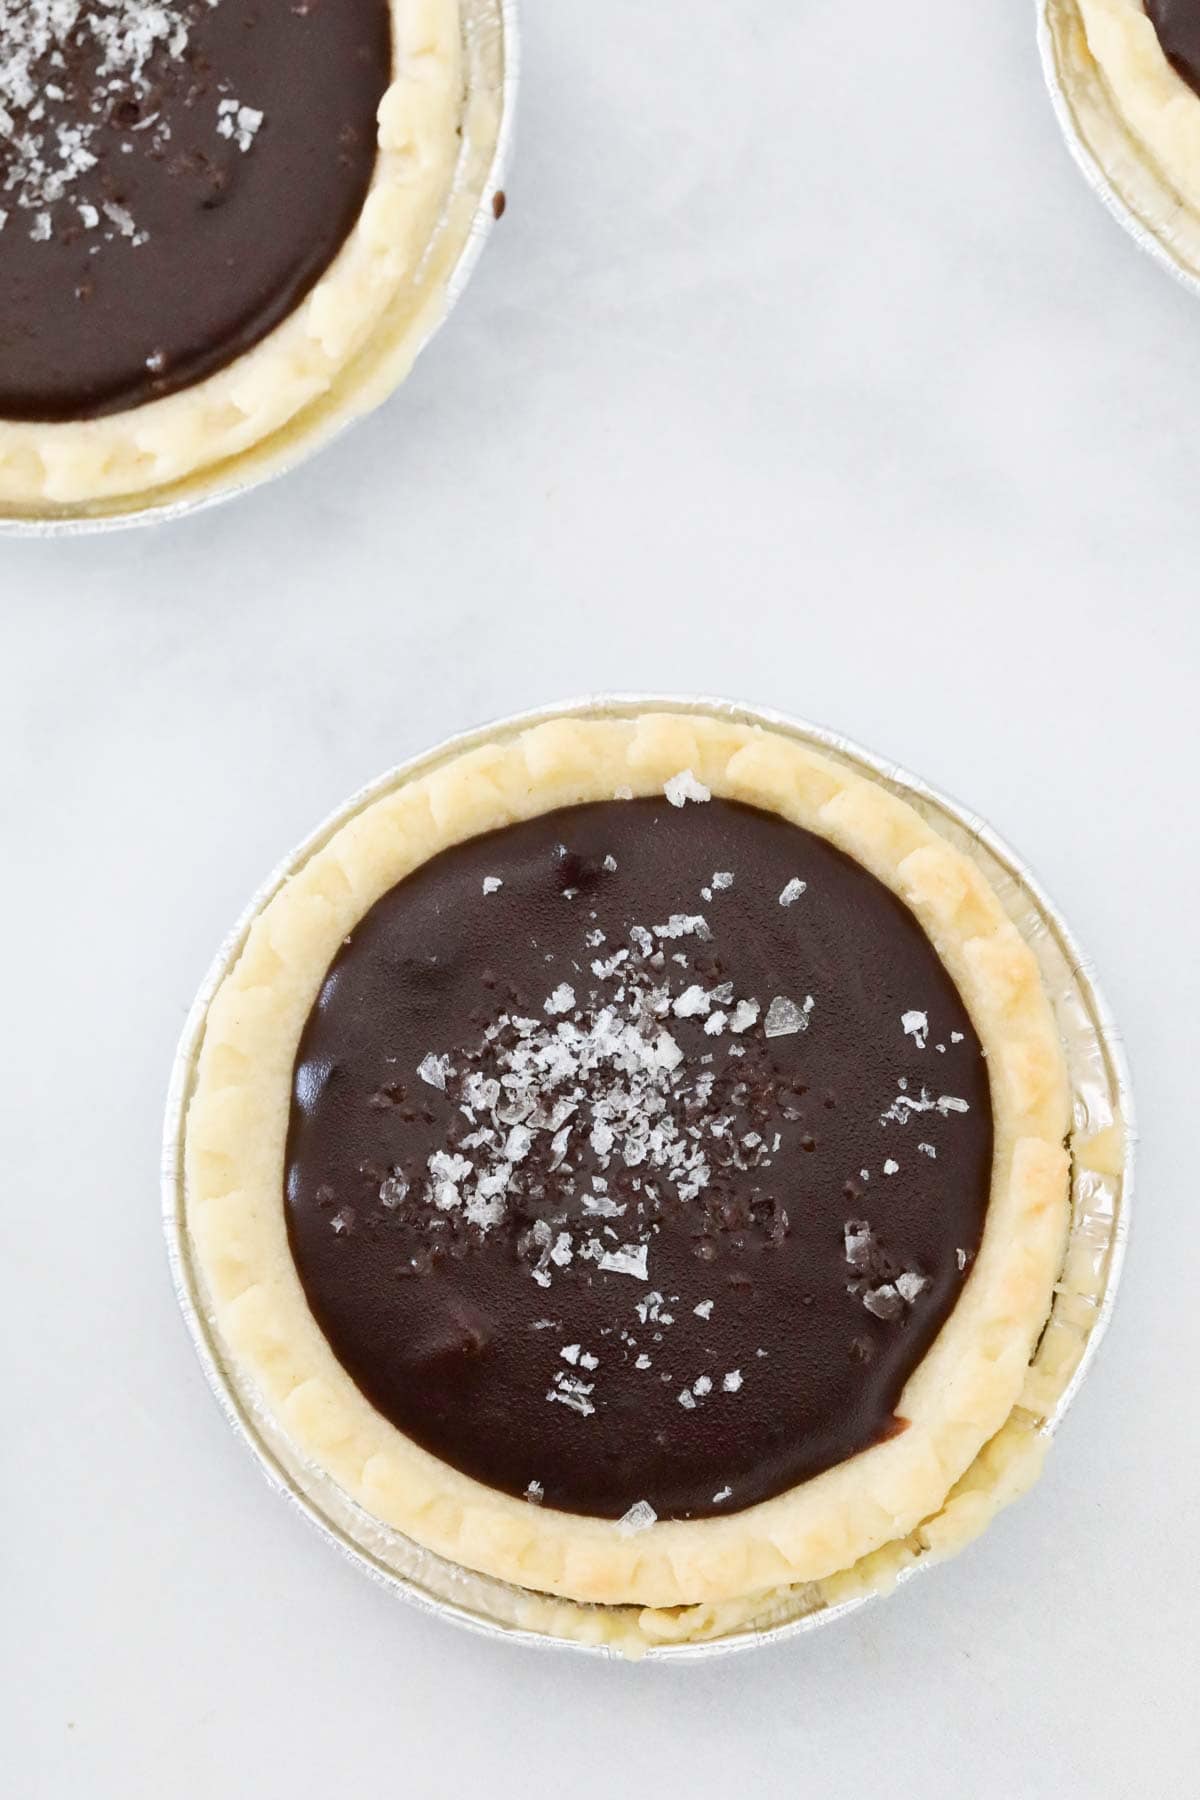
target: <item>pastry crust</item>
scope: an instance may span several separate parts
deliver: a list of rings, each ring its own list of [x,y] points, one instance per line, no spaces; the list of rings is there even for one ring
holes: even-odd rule
[[[1084,27],[1088,49],[1099,68],[1117,112],[1144,155],[1154,165],[1161,179],[1195,211],[1200,213],[1200,98],[1169,63],[1141,0],[1074,0]]]
[[[373,1515],[444,1557],[521,1587],[572,1600],[651,1608],[728,1607],[788,1585],[823,1582],[911,1534],[941,1509],[982,1448],[1002,1430],[1022,1392],[1062,1259],[1068,1216],[1068,1092],[1065,1060],[1035,960],[980,871],[910,806],[876,783],[779,734],[705,714],[646,714],[634,719],[555,719],[468,752],[372,801],[309,857],[257,916],[240,957],[211,1003],[185,1133],[185,1219],[220,1341],[298,1450]],[[992,1191],[982,1244],[959,1303],[901,1396],[908,1430],[774,1499],[725,1518],[659,1523],[632,1538],[610,1522],[543,1509],[482,1486],[418,1447],[375,1411],[337,1362],[309,1312],[289,1251],[282,1196],[292,1071],[298,1039],[326,971],[344,936],[386,890],[450,844],[562,805],[653,793],[686,768],[716,794],[767,808],[833,841],[898,894],[918,918],[959,989],[988,1057],[995,1131]]]
[[[378,110],[378,159],[360,217],[329,269],[291,315],[250,351],[203,381],[164,398],[97,420],[56,423],[0,422],[0,505],[26,509],[139,497],[244,455],[326,397],[383,321],[400,291],[416,277],[449,192],[459,148],[458,128],[463,106],[462,41],[459,0],[391,0],[395,74]]]

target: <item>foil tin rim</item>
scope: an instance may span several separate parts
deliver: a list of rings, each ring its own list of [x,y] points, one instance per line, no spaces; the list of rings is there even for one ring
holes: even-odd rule
[[[1035,0],[1037,15],[1037,41],[1043,76],[1058,124],[1072,159],[1101,205],[1142,250],[1189,292],[1200,299],[1200,274],[1180,262],[1163,240],[1145,223],[1115,185],[1084,136],[1065,87],[1050,13],[1062,0]]]
[[[234,478],[157,506],[151,495],[145,504],[126,511],[95,515],[65,513],[49,517],[11,517],[0,511],[0,539],[70,539],[131,531],[193,517],[279,481],[328,448],[392,396],[407,377],[407,371],[382,399],[305,438],[303,434],[291,449],[280,449],[267,467],[243,479]],[[503,65],[495,146],[480,179],[480,193],[458,254],[442,285],[442,304],[433,317],[419,321],[411,341],[409,369],[442,329],[466,289],[486,243],[498,221],[492,197],[503,188],[513,152],[521,57],[517,0],[494,0]]]
[[[417,1585],[347,1536],[293,1480],[257,1429],[226,1371],[212,1337],[188,1251],[184,1218],[183,1135],[192,1080],[210,1002],[239,954],[253,921],[290,875],[357,813],[384,793],[499,735],[517,733],[545,721],[565,717],[630,715],[640,711],[704,712],[772,729],[835,754],[916,800],[940,809],[985,849],[1029,896],[1058,943],[1094,1019],[1098,1044],[1108,1064],[1124,1128],[1119,1208],[1114,1218],[1104,1290],[1078,1364],[1040,1430],[1046,1437],[1056,1433],[1098,1353],[1113,1316],[1127,1249],[1135,1178],[1137,1127],[1131,1076],[1122,1036],[1097,980],[1092,962],[1030,866],[979,815],[940,789],[841,733],[784,712],[709,695],[621,692],[583,696],[500,717],[455,734],[386,771],[347,798],[281,860],[257,890],[220,945],[191,1006],[178,1043],[168,1088],[161,1165],[162,1219],[171,1278],[187,1331],[209,1386],[225,1418],[271,1484],[356,1568],[420,1611],[496,1641],[611,1658],[621,1655],[613,1646],[583,1642],[493,1620]],[[743,1629],[727,1637],[650,1647],[644,1661],[691,1662],[777,1644],[829,1625],[881,1598],[869,1592],[761,1629]],[[899,1573],[899,1585],[935,1565],[927,1556]]]

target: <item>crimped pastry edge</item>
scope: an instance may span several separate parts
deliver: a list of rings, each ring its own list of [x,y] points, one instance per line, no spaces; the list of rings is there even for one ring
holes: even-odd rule
[[[978,868],[907,804],[873,781],[779,734],[701,714],[649,714],[626,720],[556,719],[478,748],[374,801],[313,854],[264,909],[210,1010],[186,1132],[186,1221],[222,1340],[294,1444],[369,1512],[441,1555],[521,1587],[584,1602],[654,1608],[761,1606],[781,1586],[826,1581],[914,1533],[940,1512],[982,1447],[1001,1433],[1020,1395],[1062,1254],[1067,1214],[1066,1063],[1035,961]],[[910,1430],[784,1495],[726,1519],[660,1524],[630,1540],[608,1523],[537,1509],[485,1488],[423,1452],[376,1414],[337,1364],[308,1312],[288,1251],[280,1194],[294,1046],[329,961],[346,930],[403,874],[448,844],[520,817],[628,789],[647,794],[687,766],[716,792],[768,807],[834,840],[897,892],[915,911],[958,984],[989,1056],[997,1134],[993,1197],[979,1258],[959,1305],[902,1396]]]

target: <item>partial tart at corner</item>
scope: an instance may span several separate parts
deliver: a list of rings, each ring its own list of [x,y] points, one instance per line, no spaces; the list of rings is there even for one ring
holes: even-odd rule
[[[929,1521],[1014,1412],[1050,1310],[1070,1217],[1066,1060],[1036,961],[978,867],[903,799],[792,738],[712,714],[557,719],[498,738],[376,798],[303,862],[259,915],[209,1010],[185,1129],[185,1227],[221,1347],[292,1445],[371,1515],[444,1558],[538,1595],[592,1608],[588,1629],[628,1640],[627,1608],[712,1610],[736,1621],[783,1587],[834,1579]]]
[[[316,0],[297,6],[270,0],[31,0],[0,15],[0,512],[13,516],[131,510],[218,472],[227,483],[250,456],[328,423],[411,297],[456,174],[464,105],[464,52],[459,0]]]
[[[1200,280],[1200,9],[1195,0],[1042,0],[1047,71],[1065,126],[1084,163],[1134,235],[1191,280]]]

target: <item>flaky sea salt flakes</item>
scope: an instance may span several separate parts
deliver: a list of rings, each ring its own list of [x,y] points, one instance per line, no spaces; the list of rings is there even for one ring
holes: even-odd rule
[[[630,952],[626,949],[619,949],[606,959],[597,958],[591,962],[591,971],[596,978],[602,981],[611,979],[623,963],[628,962]],[[599,941],[603,941],[602,933]]]
[[[553,1378],[553,1384],[544,1397],[549,1402],[558,1402],[583,1417],[593,1416],[596,1409],[590,1397],[594,1391],[594,1383],[585,1382],[562,1371],[557,1371]]]
[[[716,890],[726,890],[732,887],[734,883],[734,873],[726,871],[714,873],[711,878],[711,887]]]
[[[928,1285],[927,1279],[909,1270],[896,1277],[895,1287],[901,1296],[910,1305]]]
[[[925,1012],[913,1009],[906,1011],[901,1015],[901,1022],[904,1033],[912,1037],[918,1049],[925,1049],[928,1037],[928,1018]]]
[[[576,996],[573,988],[568,983],[560,983],[544,1003],[544,1011],[553,1016],[563,1015],[571,1011],[576,1006]]]
[[[706,1397],[712,1390],[713,1384],[711,1378],[706,1375],[701,1375],[692,1383],[692,1392],[698,1397]]]
[[[335,1234],[340,1235],[352,1230],[355,1222],[355,1214],[352,1208],[345,1206],[329,1220]]]
[[[388,1209],[393,1209],[401,1204],[408,1194],[410,1184],[398,1169],[384,1179],[380,1186],[379,1195],[381,1203]]]
[[[428,1157],[427,1166],[431,1179],[431,1197],[436,1208],[442,1211],[451,1211],[460,1206],[462,1199],[460,1184],[473,1172],[473,1163],[460,1155],[437,1151]]]
[[[937,1152],[933,1144],[926,1142],[919,1142],[917,1146],[918,1151],[932,1159],[936,1159]]]
[[[694,1315],[707,1322],[711,1317],[714,1303],[710,1298],[697,1304],[693,1309]]]
[[[686,1410],[694,1410],[696,1406],[696,1401],[690,1389],[685,1388],[678,1393],[677,1398],[678,1404]]]
[[[884,1322],[895,1321],[904,1311],[904,1302],[896,1287],[891,1284],[883,1284],[876,1288],[867,1290],[862,1296],[862,1304],[867,1311]]]
[[[603,868],[608,872],[616,872],[618,867],[617,860],[613,854],[609,853],[603,858]]]
[[[945,1118],[952,1113],[964,1114],[970,1111],[969,1103],[962,1098],[946,1095],[934,1098],[926,1088],[922,1088],[919,1097],[906,1092],[907,1082],[903,1077],[898,1083],[901,1091],[886,1112],[880,1115],[880,1123],[885,1125],[892,1121],[904,1126],[914,1114],[937,1111]]]
[[[716,1009],[705,1021],[704,1030],[707,1036],[717,1036],[724,1030],[728,1021],[728,1016],[724,1010]]]
[[[950,1040],[952,1044],[957,1044],[964,1041],[964,1033],[953,1030],[950,1035]]]
[[[960,1272],[965,1269],[967,1260],[967,1252],[961,1247],[956,1250],[956,1256],[957,1266]]]
[[[752,1027],[758,1019],[761,1009],[758,1001],[754,999],[738,1001],[729,1017],[729,1029],[736,1034],[743,1033]]]
[[[526,1500],[535,1505],[540,1504],[544,1498],[544,1486],[535,1480],[531,1480],[524,1493]]]
[[[115,202],[102,201],[101,210],[106,218],[116,227],[121,236],[135,242],[138,236],[136,225],[132,215],[125,207]]]
[[[915,1270],[902,1271],[893,1281],[878,1281],[880,1266],[887,1267],[886,1259],[879,1258],[873,1232],[866,1221],[849,1221],[844,1228],[846,1262],[858,1278],[847,1283],[847,1293],[858,1298],[865,1309],[874,1316],[886,1322],[897,1320],[929,1285],[928,1279]],[[871,1277],[873,1270],[877,1278],[872,1286]]]
[[[417,1069],[418,1077],[429,1086],[444,1092],[447,1080],[452,1071],[448,1055],[436,1055],[430,1051],[422,1060]]]
[[[556,1237],[550,1251],[550,1260],[555,1266],[564,1267],[569,1265],[573,1259],[573,1250],[569,1232],[561,1231]]]
[[[235,99],[224,99],[218,102],[216,131],[220,137],[236,142],[239,152],[248,152],[264,118],[263,112],[242,104]]]
[[[712,934],[704,915],[673,913],[666,922],[652,927],[653,936],[659,939],[676,939],[688,936],[695,936],[704,941],[710,941]]]
[[[687,768],[664,782],[664,793],[670,804],[676,807],[682,807],[687,801],[706,802],[711,799],[711,791],[700,783],[691,769]]]
[[[770,1003],[764,1025],[765,1037],[772,1038],[798,1033],[808,1029],[810,1015],[814,1005],[813,997],[809,994],[802,1005],[784,996],[775,996]]]
[[[732,1496],[733,1490],[731,1486],[726,1485],[712,1496],[712,1503],[717,1504],[722,1502]]]
[[[864,1270],[868,1267],[873,1240],[869,1224],[864,1221],[848,1221],[844,1228],[844,1257],[852,1269]]]
[[[494,876],[483,877],[482,886],[484,896],[493,894],[502,888],[503,882],[501,878]]]
[[[723,1391],[732,1393],[740,1390],[743,1384],[743,1376],[739,1368],[726,1373],[722,1379],[722,1385]]]
[[[559,1353],[561,1358],[572,1365],[578,1364],[581,1351],[581,1344],[575,1343],[561,1348]]]
[[[616,1524],[616,1531],[623,1536],[631,1536],[648,1530],[657,1520],[657,1514],[651,1505],[644,1500],[634,1503]]]
[[[883,1172],[885,1176],[892,1176],[898,1172],[900,1167],[899,1163],[893,1159],[890,1158],[885,1160],[883,1167]]]
[[[599,1261],[599,1269],[603,1272],[623,1274],[644,1281],[648,1279],[647,1270],[648,1246],[642,1244],[621,1246],[614,1250],[604,1252]]]
[[[708,1013],[712,1003],[710,994],[699,984],[692,984],[674,1001],[672,1009],[676,1017],[682,1018],[697,1017]]]
[[[517,1164],[524,1160],[528,1154],[533,1140],[533,1135],[529,1128],[521,1124],[517,1124],[510,1129],[504,1145],[504,1159],[511,1164]]]
[[[584,1196],[583,1204],[585,1212],[591,1215],[610,1218],[623,1215],[626,1210],[625,1205],[617,1202],[607,1195],[593,1193]],[[591,1141],[595,1149],[599,1127],[593,1131]]]
[[[780,906],[787,907],[793,904],[806,892],[807,883],[800,879],[793,877],[785,886],[778,897]]]

